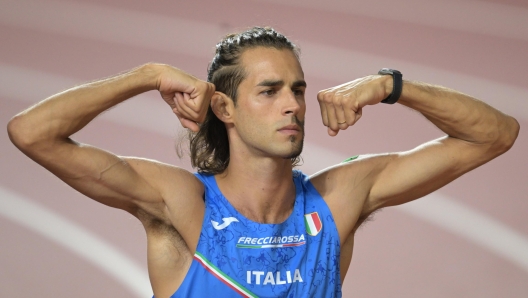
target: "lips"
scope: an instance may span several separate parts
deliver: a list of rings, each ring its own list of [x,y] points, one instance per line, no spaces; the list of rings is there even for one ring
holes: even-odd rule
[[[281,131],[292,131],[292,130],[296,131],[300,131],[300,127],[298,125],[293,124],[285,126],[278,130]]]
[[[282,127],[277,131],[281,133],[281,134],[290,135],[296,135],[301,134],[301,130],[300,126],[293,124]]]

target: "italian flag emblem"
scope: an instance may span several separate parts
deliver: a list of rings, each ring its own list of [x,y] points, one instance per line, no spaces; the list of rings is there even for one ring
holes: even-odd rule
[[[307,234],[311,235],[312,236],[316,236],[322,229],[322,222],[317,212],[311,212],[313,213],[306,214],[304,215],[305,219],[305,223]]]

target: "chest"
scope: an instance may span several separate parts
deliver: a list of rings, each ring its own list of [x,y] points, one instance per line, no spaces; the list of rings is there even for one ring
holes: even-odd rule
[[[188,274],[195,284],[198,278],[200,284],[217,285],[218,291],[226,286],[228,292],[231,285],[258,296],[284,297],[289,296],[339,296],[341,283],[340,274],[340,256],[339,237],[332,218],[319,211],[305,213],[305,209],[297,208],[287,221],[281,224],[259,224],[233,214],[227,214],[213,209],[206,212],[200,237],[194,257],[194,262]],[[185,291],[186,286],[185,281],[181,288],[181,293]]]

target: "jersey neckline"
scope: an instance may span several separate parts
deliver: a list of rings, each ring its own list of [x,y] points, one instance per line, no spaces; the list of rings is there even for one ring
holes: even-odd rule
[[[283,222],[277,223],[263,223],[252,220],[246,217],[237,210],[222,193],[217,183],[215,175],[209,174],[201,173],[208,181],[216,196],[218,198],[224,203],[229,212],[233,214],[237,219],[241,219],[246,222],[251,224],[255,224],[269,226],[270,228],[282,225],[290,221],[294,220],[295,214],[303,214],[296,211],[300,208],[302,208],[301,204],[302,198],[302,182],[304,174],[298,171],[294,170],[292,173],[292,178],[294,183],[295,189],[295,198],[294,205],[290,214]]]

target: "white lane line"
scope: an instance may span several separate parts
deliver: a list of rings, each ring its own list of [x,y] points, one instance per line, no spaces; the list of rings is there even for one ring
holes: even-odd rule
[[[152,292],[147,272],[122,252],[94,234],[73,222],[46,208],[20,195],[0,187],[0,215],[60,245],[86,260],[117,280],[136,297],[152,297]]]
[[[54,32],[71,36],[77,36],[114,43],[120,43],[138,47],[159,49],[174,52],[183,49],[188,53],[200,56],[212,56],[215,44],[225,33],[219,25],[203,23],[191,20],[165,16],[125,9],[120,9],[84,2],[78,2],[47,0],[0,0],[2,7],[0,11],[0,23],[41,31]]]
[[[511,228],[484,214],[464,206],[455,200],[442,195],[437,192],[428,196],[431,199],[422,199],[395,208],[400,211],[428,222],[439,228],[456,234],[480,247],[487,249],[498,256],[503,257],[522,268],[528,272],[528,238]],[[141,100],[136,99],[125,102],[122,106],[117,107],[102,115],[105,120],[120,124],[143,129],[163,135],[174,136],[171,127],[176,130],[179,126],[161,100],[145,103]],[[51,94],[77,82],[66,78],[14,67],[6,68],[2,66],[0,70],[0,81],[4,80],[8,74],[12,84],[4,84],[5,88],[0,89],[0,95],[7,98],[18,99],[33,103],[43,97],[43,93]],[[347,156],[311,143],[306,143],[303,157],[305,162],[301,169],[308,173],[312,173],[343,161]],[[24,88],[20,82],[39,82],[42,90],[35,88]],[[141,114],[141,118],[135,117]]]
[[[476,212],[468,207],[458,203],[448,197],[438,193],[433,193],[425,198],[406,204],[396,207],[397,209],[419,218],[425,221],[436,225],[476,244],[487,249],[495,254],[500,256],[521,267],[524,271],[528,272],[528,240],[526,236],[512,229],[506,225],[484,214]]]
[[[211,60],[215,43],[226,33],[219,25],[174,17],[169,17],[87,3],[48,0],[44,1],[18,0],[1,0],[3,8],[0,12],[0,23],[47,32],[51,32],[132,46],[184,54]],[[425,65],[318,44],[300,41],[303,54],[303,65],[306,75],[332,81],[345,82],[360,76],[375,73],[377,69],[389,66],[403,71],[406,79],[414,79],[447,86],[477,97],[504,112],[519,118],[528,119],[528,103],[525,99],[528,89],[516,87],[477,77],[439,69]],[[174,38],[167,38],[165,33],[168,29]]]
[[[328,0],[324,1],[312,0],[292,0],[288,1],[278,0],[258,0],[256,1],[299,7],[303,7],[352,15],[360,15],[380,19],[390,20],[449,29],[459,31],[524,40],[528,40],[528,9],[485,1],[457,0],[405,0],[401,1],[383,0],[359,1]]]

